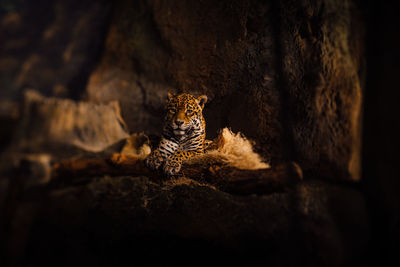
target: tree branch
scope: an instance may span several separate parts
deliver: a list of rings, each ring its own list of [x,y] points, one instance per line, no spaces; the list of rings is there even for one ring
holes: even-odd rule
[[[223,191],[235,194],[241,194],[245,195],[252,194],[264,194],[278,191],[291,186],[302,180],[302,172],[300,167],[296,163],[290,162],[289,163],[281,164],[268,169],[245,170],[219,164],[214,165],[206,164],[183,164],[181,172],[176,176],[181,176],[202,182],[208,183]],[[135,157],[129,157],[122,154],[115,154],[110,158],[96,158],[76,160],[65,160],[55,164],[52,169],[52,179],[56,180],[69,181],[79,180],[97,176],[102,176],[106,175],[113,176],[121,176],[125,175],[134,176],[147,176],[154,180],[159,181],[169,178],[160,171],[153,171],[146,167],[143,160]]]

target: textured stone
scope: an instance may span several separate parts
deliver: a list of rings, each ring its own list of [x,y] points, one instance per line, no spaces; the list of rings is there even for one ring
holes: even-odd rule
[[[208,95],[209,101],[205,110],[209,138],[215,137],[219,128],[229,127],[256,141],[256,149],[272,164],[288,161],[297,161],[309,176],[323,179],[358,180],[360,176],[360,144],[361,88],[364,73],[362,20],[355,2],[350,0],[336,2],[327,0],[303,1],[205,1],[175,1],[141,0],[137,1],[119,0],[112,3],[84,1],[44,1],[28,5],[31,9],[10,13],[3,17],[0,27],[0,40],[3,45],[0,50],[0,74],[4,96],[14,95],[29,86],[49,95],[79,97],[83,91],[89,102],[102,103],[118,100],[121,106],[121,114],[131,132],[144,132],[148,134],[160,134],[167,91],[188,92]],[[40,20],[30,25],[35,13],[42,14]],[[42,11],[41,7],[47,5],[54,13]],[[43,36],[41,42],[32,36]]]
[[[288,1],[279,1],[280,21],[280,41],[282,57],[282,77],[286,111],[285,116],[288,132],[292,137],[293,160],[298,161],[309,174],[318,177],[322,176],[326,178],[359,180],[361,163],[360,155],[361,143],[361,98],[360,75],[364,71],[361,58],[363,35],[363,30],[360,17],[355,11],[355,7],[352,1]]]
[[[61,146],[73,146],[85,151],[97,152],[102,151],[113,144],[130,136],[126,131],[126,127],[121,117],[118,102],[112,102],[108,104],[96,104],[84,102],[76,102],[71,100],[55,98],[46,98],[34,91],[26,91],[23,105],[22,118],[16,130],[15,142],[12,147],[20,151],[39,152],[48,150],[53,151],[58,151],[58,155],[63,152]]]
[[[144,131],[149,134],[160,134],[165,95],[168,90],[198,94],[206,94],[209,98],[205,111],[209,139],[215,137],[218,129],[230,126],[235,133],[239,131],[255,141],[257,150],[272,164],[289,160],[299,162],[308,175],[324,179],[358,180],[360,176],[360,148],[361,76],[364,71],[362,52],[363,33],[361,19],[352,1],[337,2],[327,1],[253,1],[191,1],[183,3],[179,1],[129,1],[121,0],[116,2],[101,62],[91,75],[87,90],[89,100],[97,103],[117,100],[121,101],[122,114],[130,130],[135,132]]]
[[[258,147],[267,161],[282,160],[285,153],[282,147],[282,131],[279,120],[280,113],[279,92],[275,83],[276,69],[275,44],[272,33],[272,11],[269,4],[255,2],[250,5],[244,1],[205,1],[199,2],[193,1],[182,3],[178,1],[138,1],[134,2],[121,0],[117,2],[115,12],[112,18],[101,62],[90,78],[87,90],[89,101],[101,102],[119,99],[121,103],[122,114],[130,130],[134,132],[144,131],[150,134],[161,134],[164,103],[167,91],[198,93],[206,93],[209,99],[205,111],[209,139],[216,137],[218,128],[231,127],[234,132],[240,131],[250,138],[257,140]]]
[[[197,266],[210,261],[212,256],[216,256],[212,261],[230,263],[235,266],[251,262],[257,267],[267,263],[271,266],[292,266],[293,264],[305,266],[340,266],[359,257],[367,236],[367,230],[365,204],[359,192],[349,188],[312,182],[298,185],[294,190],[266,195],[235,196],[220,191],[211,186],[185,178],[165,181],[160,183],[152,181],[145,177],[115,177],[113,178],[96,178],[87,184],[59,188],[55,187],[44,195],[32,195],[21,202],[14,224],[20,224],[24,219],[23,210],[30,207],[23,203],[42,203],[35,211],[25,213],[33,225],[28,232],[29,237],[24,256],[27,261],[46,266],[60,257],[65,259],[60,265],[67,266],[76,261],[82,266],[85,262],[100,263],[121,263],[135,255],[135,262],[143,262],[151,266],[162,264],[185,266],[190,262]],[[351,201],[352,205],[341,205]],[[11,250],[16,255],[22,255]]]
[[[79,98],[84,91],[89,73],[97,61],[103,42],[103,36],[106,31],[111,6],[108,1],[72,0],[68,1],[60,0],[40,0],[36,1],[12,1],[17,7],[15,11],[7,13],[0,17],[0,97],[14,100],[19,97],[25,88],[34,88],[46,96],[53,95],[65,97]]]

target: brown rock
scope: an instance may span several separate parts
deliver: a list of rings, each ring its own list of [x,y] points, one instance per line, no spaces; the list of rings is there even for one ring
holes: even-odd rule
[[[212,261],[229,263],[235,266],[252,263],[256,266],[262,266],[268,263],[269,266],[340,266],[359,257],[367,234],[365,204],[359,192],[345,187],[327,185],[322,183],[306,182],[287,192],[258,196],[235,196],[220,191],[211,186],[185,178],[157,183],[145,177],[126,177],[96,178],[86,184],[52,189],[44,194],[31,194],[23,199],[12,224],[16,227],[26,220],[31,222],[32,227],[25,231],[25,237],[29,236],[29,241],[22,239],[17,240],[10,237],[9,242],[15,246],[8,249],[20,249],[17,242],[24,244],[26,253],[21,255],[20,251],[9,251],[11,255],[16,255],[30,262],[46,266],[60,257],[65,259],[61,265],[67,266],[76,261],[80,267],[88,262],[104,264],[129,261],[142,262],[152,266],[166,263],[177,266],[185,266],[192,261],[194,265],[204,264],[215,257]],[[36,203],[33,211],[30,207],[28,203]],[[348,212],[357,215],[348,217]],[[352,205],[341,205],[351,201]],[[30,212],[23,211],[30,208]]]
[[[228,126],[235,132],[241,131],[247,136],[258,141],[258,149],[262,151],[266,160],[282,159],[283,155],[281,140],[279,93],[275,84],[275,49],[271,26],[271,10],[268,4],[254,3],[250,5],[244,1],[221,1],[217,3],[210,1],[182,3],[178,1],[135,1],[117,1],[100,66],[91,76],[87,90],[89,101],[101,102],[113,100],[119,100],[121,104],[122,114],[130,130],[134,132],[144,131],[149,134],[161,134],[164,101],[168,90],[207,94],[210,100],[205,112],[209,138],[216,137],[218,129]]]
[[[107,147],[129,136],[125,129],[125,125],[120,115],[120,111],[118,103],[112,102],[106,105],[104,104],[97,105],[91,103],[79,102],[54,98],[46,98],[33,91],[27,91],[25,95],[22,114],[20,123],[16,130],[13,147],[21,151],[39,152],[48,150],[54,152],[59,156],[62,152],[61,147],[69,146],[78,148],[84,151],[97,152],[102,151]]]
[[[231,127],[234,132],[242,132],[257,143],[257,149],[268,162],[275,163],[290,160],[298,162],[309,176],[325,179],[358,180],[360,176],[360,144],[361,78],[364,68],[362,57],[363,45],[363,33],[361,20],[353,1],[335,3],[321,0],[314,3],[289,1],[280,3],[252,1],[216,1],[188,2],[183,4],[179,1],[140,1],[134,2],[119,0],[116,4],[100,65],[92,74],[87,90],[89,101],[102,102],[117,100],[121,101],[122,114],[130,130],[135,132],[144,131],[151,134],[159,134],[162,128],[163,102],[167,91],[173,88],[177,91],[207,94],[210,100],[205,110],[208,138],[215,137],[219,128]]]
[[[16,10],[0,18],[0,97],[12,99],[18,98],[26,87],[35,88],[45,95],[55,95],[59,93],[60,85],[68,89],[67,93],[63,92],[60,96],[78,98],[84,91],[89,73],[95,65],[102,46],[104,33],[107,28],[108,16],[111,7],[108,1],[73,0],[69,1],[59,0],[55,1],[49,0],[41,0],[34,2],[21,2],[15,1]]]
[[[283,87],[287,112],[285,116],[292,140],[294,157],[310,175],[356,180],[360,180],[360,163],[361,127],[360,123],[361,101],[361,91],[359,74],[362,70],[360,59],[363,38],[363,31],[360,18],[355,11],[354,3],[350,1],[338,2],[326,1],[302,2],[282,1],[279,3],[280,19],[280,41],[282,57]]]

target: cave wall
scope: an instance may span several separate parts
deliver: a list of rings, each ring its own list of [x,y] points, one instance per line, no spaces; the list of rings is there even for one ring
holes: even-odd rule
[[[121,0],[116,2],[101,61],[90,77],[87,89],[88,100],[98,102],[120,100],[123,115],[131,131],[144,131],[158,135],[161,129],[164,99],[167,91],[206,94],[210,97],[205,113],[209,137],[215,137],[217,130],[226,126],[231,127],[233,131],[240,131],[257,142],[257,150],[269,161],[273,163],[289,160],[298,161],[310,176],[331,179],[358,180],[360,176],[360,146],[361,76],[364,72],[363,49],[363,26],[355,4],[351,1],[338,2],[332,1],[215,1],[138,1],[134,2]]]
[[[285,117],[288,121],[288,130],[291,137],[294,158],[301,162],[304,169],[310,170],[310,175],[323,175],[327,178],[351,177],[356,180],[360,178],[361,120],[361,81],[360,77],[365,71],[363,52],[364,36],[364,26],[361,22],[360,12],[352,1],[279,1],[279,8],[281,16],[280,32],[282,63],[282,80],[287,112]]]
[[[17,99],[26,88],[33,88],[48,96],[58,96],[82,99],[96,103],[107,103],[116,99],[120,102],[122,115],[128,126],[130,132],[145,132],[149,134],[160,134],[167,91],[209,95],[209,100],[205,113],[209,138],[215,137],[219,128],[231,127],[234,132],[240,131],[256,142],[256,148],[266,160],[273,164],[290,160],[299,162],[308,177],[336,180],[358,180],[360,176],[360,140],[361,78],[364,72],[363,53],[363,26],[356,4],[351,0],[339,2],[326,0],[304,1],[167,1],[143,0],[135,1],[119,0],[112,3],[105,1],[43,1],[28,4],[19,12],[10,12],[2,16],[1,26],[0,73],[3,99]]]
[[[23,91],[27,88],[32,88],[47,96],[53,96],[68,97],[76,99],[80,98],[86,86],[87,79],[101,52],[104,35],[107,31],[108,20],[112,5],[106,1],[74,0],[68,1],[58,0],[54,1],[46,0],[37,1],[5,1],[0,5],[0,98],[1,102],[15,100],[21,97]],[[4,7],[9,2],[9,11]]]

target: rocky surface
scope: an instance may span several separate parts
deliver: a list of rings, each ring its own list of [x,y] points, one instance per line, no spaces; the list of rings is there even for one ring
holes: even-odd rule
[[[24,89],[33,88],[48,96],[52,95],[66,97],[79,98],[84,91],[89,73],[97,61],[101,50],[104,35],[107,29],[110,4],[105,0],[98,1],[82,0],[62,1],[40,0],[38,1],[7,1],[10,5],[14,5],[12,11],[0,15],[0,65],[0,97],[14,100],[21,96]]]
[[[218,1],[187,1],[136,1],[118,0],[111,4],[106,1],[53,1],[43,0],[39,3],[28,4],[21,10],[3,15],[1,25],[0,73],[3,97],[15,100],[25,88],[31,87],[47,95],[82,98],[95,103],[107,103],[116,99],[120,102],[122,115],[131,133],[144,131],[148,134],[160,134],[167,91],[183,91],[207,95],[209,99],[205,113],[209,138],[215,138],[218,128],[231,127],[234,132],[240,131],[258,143],[257,149],[268,162],[298,161],[309,175],[319,179],[356,180],[360,179],[360,149],[361,85],[365,70],[363,58],[363,23],[357,3],[350,0],[338,3],[323,0],[313,1]],[[39,13],[42,20],[33,23]]]
[[[114,101],[107,104],[98,105],[86,102],[78,102],[67,99],[54,98],[46,98],[34,91],[25,91],[24,98],[22,106],[21,119],[15,131],[14,141],[9,150],[34,153],[43,152],[51,152],[56,153],[58,157],[64,152],[61,147],[75,147],[82,151],[95,152],[99,152],[119,141],[126,139],[129,135],[127,131],[125,123],[121,117],[119,103]],[[65,154],[64,158],[70,156]]]
[[[331,1],[304,1],[296,6],[294,1],[279,1],[280,21],[279,31],[280,35],[283,94],[285,95],[284,104],[288,109],[284,116],[287,120],[287,127],[293,143],[292,152],[295,158],[300,162],[304,169],[309,170],[309,175],[318,175],[323,173],[326,178],[338,179],[343,178],[360,179],[361,119],[361,88],[362,76],[365,72],[365,62],[363,58],[364,26],[361,21],[360,12],[354,2],[350,1],[335,2]]]
[[[365,70],[362,57],[363,49],[363,25],[355,4],[351,1],[336,3],[329,1],[286,1],[278,3],[274,1],[204,1],[200,2],[160,1],[127,1],[121,0],[116,2],[101,61],[90,76],[87,90],[88,100],[98,102],[117,100],[121,102],[122,114],[130,130],[159,134],[165,96],[168,90],[207,94],[210,100],[205,110],[209,138],[215,137],[217,130],[226,127],[231,127],[234,132],[240,131],[257,142],[258,149],[267,160],[274,163],[289,160],[300,162],[307,174],[323,179],[358,180],[360,176],[360,151],[361,77]]]
[[[271,266],[339,266],[359,259],[368,234],[364,199],[357,190],[341,186],[333,186],[318,182],[306,182],[284,192],[261,195],[238,196],[222,192],[211,186],[185,178],[181,178],[156,182],[144,176],[138,177],[97,177],[84,184],[53,185],[52,189],[29,191],[19,201],[12,220],[8,222],[7,243],[8,260],[14,264],[31,262],[38,266],[47,266],[56,263],[61,266],[77,265],[82,266],[87,264],[105,266],[111,264],[121,267],[124,262],[137,262],[149,266],[165,265],[170,266],[198,266],[215,262],[235,265],[262,266],[266,263]],[[22,225],[28,226],[21,232]]]

